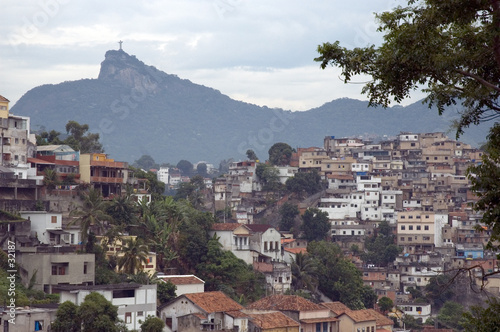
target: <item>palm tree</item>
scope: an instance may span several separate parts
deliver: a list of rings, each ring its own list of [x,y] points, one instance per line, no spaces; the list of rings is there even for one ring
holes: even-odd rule
[[[132,200],[130,195],[126,194],[126,195],[117,196],[110,202],[107,208],[107,213],[112,216],[116,224],[124,226],[127,230],[136,223],[137,215],[138,208],[137,203]]]
[[[122,250],[123,255],[119,257],[118,262],[118,266],[120,270],[127,274],[133,274],[137,271],[141,271],[143,268],[143,264],[146,264],[148,261],[148,255],[149,251],[148,246],[144,244],[143,240],[139,238],[128,238],[122,246]]]
[[[82,195],[83,202],[82,206],[70,212],[70,216],[76,217],[70,224],[79,224],[82,232],[82,242],[85,244],[88,238],[88,235],[90,231],[100,235],[104,230],[106,221],[110,221],[111,217],[105,212],[107,205],[102,196],[101,192],[91,188],[90,190]]]
[[[56,186],[60,184],[60,180],[58,175],[56,171],[53,169],[49,168],[45,168],[44,173],[43,183],[49,192],[56,188]]]
[[[316,290],[317,285],[316,272],[316,267],[313,258],[307,254],[297,253],[296,257],[292,263],[291,267],[292,273],[292,284],[297,291],[302,290],[306,290],[312,292]]]
[[[172,248],[171,244],[172,232],[172,224],[166,223],[168,222],[163,222],[161,225],[159,230],[154,235],[151,241],[151,245],[153,246],[154,250],[157,254],[157,260],[158,266],[160,271],[165,272],[168,267],[173,260],[179,257],[176,251]]]

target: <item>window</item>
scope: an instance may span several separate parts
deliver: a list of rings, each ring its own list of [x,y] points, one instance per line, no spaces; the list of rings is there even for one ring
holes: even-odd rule
[[[69,267],[69,263],[60,263],[56,264],[53,264],[51,268],[51,274],[54,275],[64,275],[68,274],[67,268]]]
[[[408,241],[412,242],[410,241],[412,241],[412,237],[408,237]]]
[[[19,144],[19,138],[15,138],[15,144]]]
[[[417,225],[416,228],[416,230],[421,230],[421,226],[419,225]]]
[[[405,225],[401,225],[401,230],[405,230]]]
[[[138,311],[137,314],[138,317],[140,317],[144,316],[144,312],[142,311]]]
[[[409,230],[413,230],[413,225],[409,225]]]
[[[84,263],[83,270],[83,274],[87,274],[87,270],[88,266],[87,268],[87,263]]]
[[[400,241],[404,241],[405,238],[404,237],[400,237]]]
[[[425,225],[424,228],[424,230],[428,231],[429,230],[429,226],[427,225]]]
[[[51,216],[51,223],[57,223],[57,216]]]
[[[131,324],[132,319],[131,319],[132,317],[131,312],[126,312],[125,315],[125,323],[127,324]]]
[[[131,298],[135,297],[135,290],[133,289],[125,289],[121,290],[114,290],[113,293],[113,298]]]
[[[44,321],[42,320],[36,320],[34,326],[34,331],[43,331],[44,323]]]

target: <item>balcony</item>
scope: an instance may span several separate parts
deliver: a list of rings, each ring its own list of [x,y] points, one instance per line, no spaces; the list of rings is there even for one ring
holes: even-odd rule
[[[118,162],[112,161],[114,162],[108,161],[97,161],[93,160],[92,162],[91,160],[91,166],[98,166],[110,168],[118,168],[122,169],[126,168],[126,163],[124,162]]]
[[[124,178],[118,177],[107,177],[95,176],[91,176],[91,179],[90,179],[92,183],[112,183],[121,184],[125,183],[124,180]]]

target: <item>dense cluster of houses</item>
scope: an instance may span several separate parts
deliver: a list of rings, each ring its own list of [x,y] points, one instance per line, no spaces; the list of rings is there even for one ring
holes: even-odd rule
[[[129,329],[138,329],[147,315],[158,315],[166,324],[166,331],[224,330],[241,331],[350,331],[359,332],[392,331],[392,321],[374,310],[350,310],[339,302],[315,304],[299,297],[283,295],[290,289],[292,280],[291,265],[297,253],[307,253],[307,243],[272,226],[254,223],[266,212],[266,195],[256,174],[257,161],[232,162],[227,175],[208,182],[213,192],[214,210],[232,210],[231,222],[214,224],[209,235],[217,235],[223,247],[265,275],[267,297],[244,308],[220,292],[204,292],[204,282],[195,276],[159,276],[177,286],[177,299],[157,308],[156,285],[123,284],[111,285],[95,285],[95,256],[79,252],[82,236],[80,227],[68,225],[67,215],[74,207],[78,192],[76,183],[84,183],[100,191],[106,200],[121,195],[126,186],[133,186],[135,200],[149,202],[151,198],[143,181],[134,177],[126,162],[116,161],[101,153],[82,154],[65,145],[36,146],[35,134],[30,132],[29,118],[10,114],[8,100],[0,95],[1,160],[0,169],[0,210],[21,216],[0,214],[0,245],[5,251],[8,241],[15,243],[17,264],[22,282],[47,293],[59,293],[62,301],[68,300],[80,305],[87,293],[98,291],[118,307],[118,314]],[[431,316],[431,304],[413,302],[408,294],[408,287],[424,287],[432,276],[449,269],[478,266],[488,273],[499,269],[494,255],[485,251],[484,246],[489,237],[489,230],[477,231],[477,225],[481,225],[481,216],[473,211],[468,203],[474,201],[465,172],[469,165],[481,162],[482,152],[466,144],[449,139],[442,133],[401,133],[396,139],[373,143],[354,138],[325,137],[324,147],[298,148],[289,165],[276,167],[281,184],[298,173],[317,170],[326,185],[323,191],[299,206],[301,212],[310,207],[316,207],[328,213],[331,224],[330,238],[349,254],[354,244],[362,252],[366,237],[372,235],[379,222],[386,220],[391,226],[402,252],[389,267],[368,266],[352,255],[362,273],[365,284],[370,285],[379,295],[392,298],[402,312],[424,321]],[[0,314],[5,331],[46,331],[54,319],[56,308],[18,308],[17,326],[9,325],[7,310]],[[157,178],[173,188],[184,180],[176,170],[160,169]],[[493,276],[486,280],[486,289],[493,295],[500,295],[500,278]],[[64,183],[50,187],[44,175],[46,170],[55,170]],[[106,244],[108,256],[118,255],[125,237]],[[151,252],[143,269],[152,272],[156,271],[156,254]]]
[[[387,221],[391,227],[401,254],[387,268],[364,264],[353,255],[353,261],[363,273],[364,282],[375,290],[379,296],[388,296],[407,314],[424,321],[431,316],[431,305],[427,303],[414,303],[408,295],[408,288],[424,287],[434,275],[455,269],[475,267],[471,271],[486,290],[496,297],[500,295],[500,278],[496,274],[483,279],[482,274],[498,271],[499,265],[495,254],[484,249],[491,231],[481,223],[481,214],[473,210],[471,205],[477,198],[471,191],[466,172],[469,166],[480,163],[483,152],[464,143],[450,139],[442,132],[418,134],[402,132],[394,138],[375,143],[356,138],[336,138],[332,136],[325,137],[323,147],[299,148],[292,156],[290,165],[277,167],[281,183],[298,172],[316,170],[326,184],[323,192],[299,206],[301,212],[310,207],[316,207],[328,214],[331,225],[330,236],[346,253],[352,254],[351,247],[363,252],[366,236],[374,236],[377,225],[382,221]],[[233,162],[226,177],[216,179],[213,187],[216,209],[230,208],[237,223],[251,227],[254,220],[260,218],[266,209],[261,181],[256,175],[257,161]],[[306,244],[302,241],[281,237],[281,258],[266,254],[269,265],[279,262],[289,263],[296,252],[304,252]],[[240,224],[227,239],[226,248],[243,257],[246,253],[238,253],[247,235]],[[268,240],[267,250],[272,252],[272,241]],[[227,231],[231,226],[217,226]]]

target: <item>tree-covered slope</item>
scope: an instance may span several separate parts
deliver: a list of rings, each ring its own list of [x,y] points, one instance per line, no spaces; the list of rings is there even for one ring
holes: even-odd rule
[[[234,100],[218,91],[158,70],[121,51],[107,51],[97,79],[85,79],[52,85],[42,85],[27,92],[11,109],[11,113],[31,117],[31,126],[33,131],[54,129],[63,132],[66,123],[71,120],[88,124],[91,132],[99,133],[106,152],[114,159],[132,162],[145,154],[150,155],[158,162],[176,162],[182,159],[193,161],[205,160],[216,164],[224,158],[244,159],[247,149],[253,149],[261,159],[265,159],[270,146],[279,141],[289,143],[292,147],[321,146],[325,136],[394,135],[402,131],[423,132],[448,130],[450,122],[448,117],[439,117],[436,110],[429,110],[426,106],[416,103],[407,107],[396,107],[388,109],[368,108],[366,102],[349,99],[338,99],[306,112],[292,112],[279,109],[272,109]],[[476,129],[475,133],[466,132],[464,140],[476,144],[483,141],[487,132]]]

